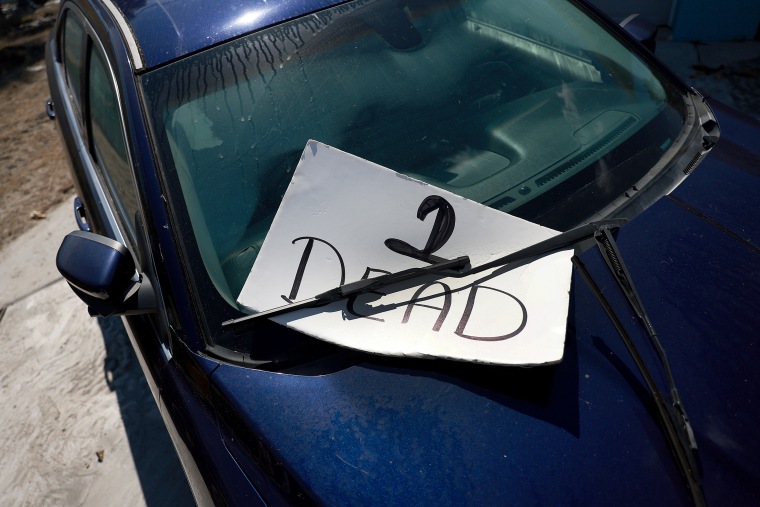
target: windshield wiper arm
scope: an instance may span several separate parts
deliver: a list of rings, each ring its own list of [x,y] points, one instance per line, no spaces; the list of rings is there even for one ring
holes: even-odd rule
[[[623,260],[611,231],[606,227],[600,227],[595,236],[600,252],[620,288],[644,327],[664,369],[670,393],[670,405],[665,396],[659,389],[635,345],[609,303],[578,257],[574,256],[572,260],[587,284],[597,298],[621,337],[640,373],[654,401],[660,421],[672,452],[686,481],[696,506],[706,505],[701,486],[701,480],[698,459],[698,449],[692,428],[679,396],[667,357],[635,287],[631,276]]]
[[[697,450],[697,445],[687,416],[681,402],[680,396],[677,390],[667,356],[633,283],[632,278],[623,261],[612,234],[609,230],[602,228],[596,237],[598,242],[599,248],[605,261],[617,280],[619,285],[637,316],[644,326],[664,368],[674,408],[678,411],[688,432],[689,447],[695,451]]]
[[[601,221],[592,222],[559,234],[471,269],[464,269],[469,263],[469,258],[465,256],[419,268],[412,268],[394,273],[348,283],[322,293],[313,297],[239,318],[222,322],[222,327],[245,327],[260,318],[271,317],[300,309],[321,306],[354,296],[367,293],[398,282],[426,275],[443,274],[448,277],[462,278],[494,268],[521,261],[529,258],[543,255],[572,246],[584,240],[592,238],[602,227],[619,228],[627,221],[623,219],[610,219]]]

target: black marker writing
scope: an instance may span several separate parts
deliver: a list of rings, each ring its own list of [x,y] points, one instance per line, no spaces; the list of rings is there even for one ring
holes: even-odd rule
[[[439,315],[433,327],[433,331],[439,331],[449,312],[451,305],[451,288],[445,283],[436,281],[422,285],[414,294],[405,311],[402,321],[403,324],[408,323],[412,311],[415,306],[419,306],[436,310],[440,310]],[[434,285],[440,285],[444,290],[443,294],[444,300],[443,307],[439,308],[431,305],[422,304],[417,301],[424,291]]]
[[[515,336],[521,332],[525,327],[527,323],[527,311],[523,303],[516,297],[504,291],[486,286],[473,285],[470,291],[464,312],[456,330],[455,334],[461,337],[473,340],[482,341],[498,341],[507,339]],[[464,334],[464,331],[467,325],[475,303],[477,291],[481,289],[487,289],[501,293],[515,301],[520,307],[522,314],[520,325],[512,332],[502,335],[491,337],[483,337]]]
[[[331,248],[337,256],[340,264],[340,280],[338,285],[343,285],[345,282],[345,265],[342,257],[336,248],[328,242],[319,238],[313,237],[300,237],[293,240],[292,244],[302,240],[308,240],[301,258],[290,293],[288,297],[280,295],[287,303],[292,303],[296,298],[302,282],[305,269],[311,254],[315,240],[323,243]]]
[[[454,231],[456,219],[453,207],[443,197],[432,195],[424,199],[417,210],[417,218],[422,221],[432,212],[437,210],[436,217],[425,247],[420,250],[401,240],[393,238],[386,239],[384,243],[391,250],[397,253],[430,263],[442,262],[446,260],[431,254],[440,249],[449,239]]]

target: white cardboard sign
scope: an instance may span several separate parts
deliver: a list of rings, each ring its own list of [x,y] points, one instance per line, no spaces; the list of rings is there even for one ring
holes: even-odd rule
[[[473,268],[553,236],[557,232],[498,211],[323,144],[309,140],[256,261],[237,300],[254,313],[309,298],[345,283],[468,255]],[[462,278],[428,275],[392,285],[371,293],[316,308],[303,309],[276,316],[273,320],[325,341],[360,350],[387,355],[442,358],[505,365],[534,365],[560,362],[563,353],[569,298],[572,250],[564,250],[517,266],[496,268]]]

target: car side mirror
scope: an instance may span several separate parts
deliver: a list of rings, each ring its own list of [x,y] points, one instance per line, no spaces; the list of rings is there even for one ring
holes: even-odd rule
[[[656,45],[656,39],[658,27],[638,14],[632,14],[619,24],[624,29],[653,54],[655,53]]]
[[[133,315],[156,311],[157,307],[154,289],[147,277],[137,272],[134,261],[126,247],[120,243],[109,238],[85,231],[77,231],[67,234],[59,248],[56,260],[57,268],[80,299],[88,305],[90,314],[106,317],[114,315]]]

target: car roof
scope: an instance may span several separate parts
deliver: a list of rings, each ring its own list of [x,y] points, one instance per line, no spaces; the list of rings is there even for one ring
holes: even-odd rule
[[[253,31],[257,30],[341,3],[346,0],[215,0],[211,2],[204,0],[102,0],[121,27],[130,48],[136,71],[146,70]]]

